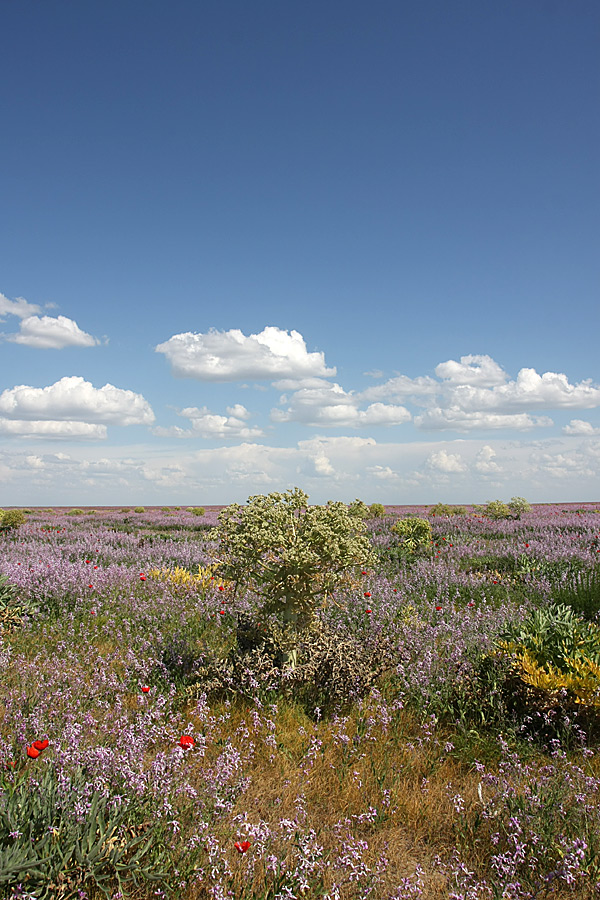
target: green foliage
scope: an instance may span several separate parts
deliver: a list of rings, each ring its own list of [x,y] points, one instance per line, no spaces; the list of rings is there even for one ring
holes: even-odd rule
[[[73,516],[77,516],[84,515],[84,511],[80,508],[72,508],[71,510],[66,513],[66,515]]]
[[[122,513],[127,513],[131,511],[129,507],[123,507],[125,508],[121,508],[120,511]]]
[[[450,517],[455,514],[453,507],[448,504],[438,503],[430,509],[428,514],[431,516],[439,517],[443,516]]]
[[[211,537],[220,541],[221,575],[234,583],[236,592],[241,583],[262,600],[261,614],[266,617],[275,614],[291,633],[292,638],[313,626],[317,611],[336,590],[354,589],[359,585],[358,570],[376,563],[376,557],[366,533],[366,525],[341,502],[330,502],[325,506],[308,507],[308,497],[304,491],[296,488],[288,492],[252,496],[245,507],[234,504],[219,512],[217,528],[211,532]]]
[[[560,583],[553,591],[553,598],[554,602],[567,605],[573,609],[576,614],[580,615],[583,619],[596,622],[600,611],[600,565],[589,569],[573,573],[566,581]]]
[[[3,632],[10,632],[23,623],[24,617],[28,611],[28,603],[22,604],[17,598],[16,586],[9,582],[7,576],[0,574],[0,634]]]
[[[1,522],[1,527],[6,530],[11,530],[16,529],[26,522],[26,517],[23,511],[19,509],[14,509],[3,512]]]
[[[6,575],[0,573],[0,611],[6,608],[9,601],[13,598],[15,590],[15,586],[10,583]]]
[[[513,704],[539,714],[546,710],[559,708],[564,711],[596,716],[600,713],[600,627],[578,618],[569,606],[554,604],[546,608],[534,610],[523,623],[512,623],[498,636],[497,647],[513,662],[513,683],[508,682]]]
[[[369,508],[369,518],[380,518],[386,516],[384,504],[379,503],[372,503]]]
[[[141,506],[138,506],[134,508],[134,512],[137,513],[144,513],[145,511],[145,507]]]
[[[139,811],[97,791],[89,795],[89,785],[81,769],[65,783],[51,767],[46,767],[33,781],[27,772],[14,780],[0,773],[0,887],[13,888],[25,883],[28,894],[42,900],[60,897],[67,899],[81,896],[80,889],[93,887],[107,898],[113,897],[116,886],[121,890],[141,882],[165,882],[172,865],[163,839],[164,825],[153,816],[144,822]],[[77,809],[87,795],[90,810],[82,821]]]
[[[511,623],[499,635],[500,647],[508,652],[519,652],[526,650],[532,654],[539,665],[550,665],[560,668],[566,665],[570,658],[591,658],[596,664],[600,664],[600,627],[580,619],[569,606],[562,604],[552,604],[546,607],[535,609],[523,622]]]
[[[483,511],[486,516],[492,519],[498,520],[503,519],[510,518],[512,514],[510,507],[502,501],[498,500],[488,502]]]
[[[428,520],[414,517],[399,519],[392,527],[390,531],[398,537],[401,545],[411,554],[421,554],[430,550],[432,539],[432,527]]]
[[[366,519],[370,517],[370,513],[369,508],[363,501],[357,498],[348,506],[348,510],[351,515],[362,519]],[[330,500],[329,503],[333,503]]]
[[[508,505],[512,513],[519,519],[523,513],[527,513],[531,511],[531,506],[525,498],[515,496],[510,501]]]
[[[204,507],[194,507],[187,510],[196,516],[204,516],[206,511]]]

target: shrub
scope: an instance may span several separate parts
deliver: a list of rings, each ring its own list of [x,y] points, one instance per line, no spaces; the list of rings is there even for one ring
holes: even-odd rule
[[[488,516],[489,518],[497,520],[509,518],[512,516],[511,508],[506,504],[499,500],[493,500],[495,501],[488,502],[483,511],[484,515]]]
[[[143,513],[145,512],[145,508],[142,506],[138,506],[134,508],[134,512],[137,513]]]
[[[200,516],[204,516],[205,514],[205,508],[203,507],[193,507],[195,508],[190,508],[190,512],[191,511],[193,515]]]
[[[416,517],[399,519],[392,527],[391,532],[398,536],[401,545],[409,554],[414,555],[421,553],[427,552],[431,549],[432,535],[432,530],[431,525],[428,520]]]
[[[127,513],[131,511],[132,510],[128,507],[123,507],[125,508],[121,508],[120,511],[122,513]]]
[[[454,509],[448,504],[438,503],[429,510],[429,515],[437,517],[443,516],[450,517],[454,515]]]
[[[372,503],[369,508],[369,518],[380,518],[386,516],[384,504],[379,503]]]
[[[371,546],[364,523],[341,502],[330,502],[325,506],[308,507],[308,495],[297,487],[283,494],[275,492],[267,496],[259,495],[250,497],[246,507],[234,504],[219,512],[217,528],[210,535],[220,541],[223,576],[238,585],[242,584],[256,595],[262,603],[260,614],[264,617],[273,614],[281,621],[293,644],[299,635],[314,623],[317,611],[336,590],[355,587],[358,583],[357,570],[376,562],[376,556]],[[296,655],[292,649],[287,658],[294,666]]]
[[[77,516],[84,515],[84,510],[80,508],[72,508],[71,510],[66,513],[66,515],[73,516]]]
[[[519,497],[513,497],[510,501],[508,505],[512,513],[518,518],[519,520],[522,514],[527,513],[531,511],[531,506],[525,498]]]
[[[14,509],[3,512],[1,522],[2,528],[6,530],[12,530],[17,528],[26,522],[26,517],[23,511],[18,509]]]
[[[368,519],[370,514],[369,508],[363,501],[357,498],[348,506],[348,510],[351,515],[361,519]],[[334,503],[334,501],[328,501],[328,505]]]
[[[498,635],[497,647],[511,659],[516,680],[514,699],[534,711],[545,711],[556,707],[600,714],[600,627],[578,618],[570,607],[563,604],[553,604],[548,607],[534,610],[522,623],[511,623]],[[524,689],[519,692],[518,681]]]

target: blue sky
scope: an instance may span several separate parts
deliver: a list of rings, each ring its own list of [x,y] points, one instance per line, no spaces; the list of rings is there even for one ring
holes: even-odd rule
[[[536,502],[600,500],[599,211],[600,8],[595,1],[513,0],[341,2],[94,0],[84,3],[2,3],[3,64],[0,163],[0,505],[221,504],[299,485],[318,503],[333,499],[391,503],[477,502],[519,495]]]

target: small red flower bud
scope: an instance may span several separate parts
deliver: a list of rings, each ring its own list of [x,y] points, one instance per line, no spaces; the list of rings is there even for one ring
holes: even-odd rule
[[[143,686],[142,685],[141,690],[143,693],[147,693],[150,691],[150,687],[148,686]]]

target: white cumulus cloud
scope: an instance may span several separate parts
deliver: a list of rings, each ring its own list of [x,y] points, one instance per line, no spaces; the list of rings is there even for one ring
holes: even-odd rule
[[[458,406],[454,406],[445,409],[438,407],[430,409],[415,417],[415,425],[419,428],[426,430],[452,430],[464,432],[475,430],[500,429],[528,430],[534,427],[546,427],[553,424],[552,420],[545,416],[533,417],[526,413],[512,414],[506,414],[477,411],[466,411]]]
[[[464,463],[460,454],[456,454],[448,453],[446,450],[442,449],[429,455],[427,459],[427,465],[431,468],[447,473],[454,472],[464,472],[467,468]]]
[[[499,473],[500,467],[495,460],[496,452],[491,446],[485,444],[476,455],[475,464],[475,469],[482,474]]]
[[[22,318],[37,314],[41,311],[39,306],[32,304],[20,297],[15,300],[10,300],[0,292],[0,321],[3,321],[5,315],[10,315]]]
[[[405,407],[386,404],[379,402],[373,403],[363,410],[359,409],[360,397],[352,392],[347,392],[338,384],[321,380],[311,386],[303,387],[293,393],[289,399],[289,404],[285,410],[275,409],[271,410],[271,420],[275,422],[296,422],[315,427],[353,427],[387,425],[398,425],[411,420],[411,414]],[[279,402],[288,403],[288,398],[284,395]]]
[[[289,332],[274,326],[266,326],[261,333],[246,336],[238,328],[223,332],[212,329],[207,333],[181,333],[156,346],[155,350],[168,358],[175,376],[192,378],[212,382],[229,382],[248,378],[253,379],[301,378],[309,376],[327,376],[336,374],[336,368],[326,368],[323,352],[307,352],[306,344],[301,334],[293,330]]]
[[[7,341],[41,349],[62,349],[66,347],[89,347],[98,345],[100,341],[91,335],[81,330],[75,321],[64,316],[55,317],[31,315],[22,319],[19,333],[12,335],[5,335]]]
[[[505,371],[490,357],[486,355],[469,355],[461,357],[460,362],[452,360],[441,363],[435,368],[435,372],[438,377],[453,383],[474,385],[482,387],[489,387],[503,384],[509,378]]]
[[[104,440],[107,436],[107,430],[106,425],[88,423],[77,421],[22,420],[16,420],[0,417],[0,435],[34,438],[48,438]]]
[[[208,439],[213,438],[248,439],[263,436],[264,432],[259,428],[248,426],[245,421],[250,415],[247,409],[241,404],[226,408],[232,415],[224,416],[212,413],[207,407],[198,408],[190,407],[182,409],[178,414],[190,421],[191,428],[186,429],[175,426],[171,428],[156,427],[152,431],[156,436],[185,438],[198,437]]]
[[[39,388],[23,385],[7,389],[0,394],[0,414],[10,419],[30,421],[40,420],[75,421],[83,423],[124,425],[151,424],[154,420],[154,414],[149,404],[142,395],[107,384],[98,389],[79,376],[66,376],[50,386]]]
[[[594,426],[590,423],[586,421],[577,419],[572,419],[568,425],[564,426],[562,430],[564,434],[571,435],[590,435],[588,436],[600,435],[600,428]]]

